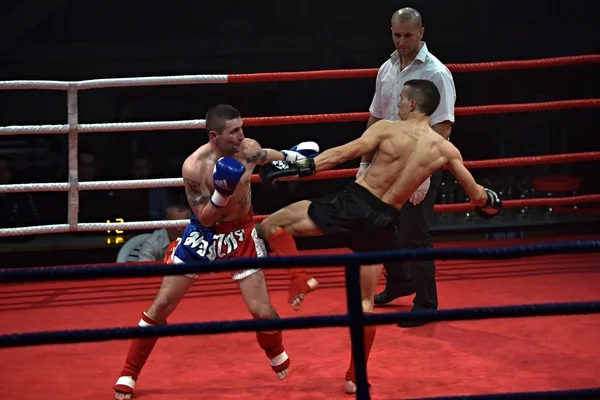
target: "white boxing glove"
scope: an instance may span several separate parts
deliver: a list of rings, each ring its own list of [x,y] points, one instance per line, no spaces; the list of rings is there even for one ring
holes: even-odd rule
[[[315,142],[303,142],[293,147],[289,150],[281,150],[285,157],[285,161],[292,162],[296,162],[303,159],[308,158],[312,158],[316,157],[319,153],[320,149],[319,145]]]
[[[417,205],[424,200],[427,194],[428,190],[430,186],[430,177],[428,177],[410,197],[410,201],[413,205]]]
[[[356,178],[357,179],[363,174],[370,164],[370,162],[361,162],[357,173]]]

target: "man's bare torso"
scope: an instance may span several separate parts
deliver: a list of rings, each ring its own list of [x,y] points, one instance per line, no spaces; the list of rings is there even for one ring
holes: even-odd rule
[[[221,155],[214,151],[210,143],[200,147],[185,160],[183,168],[183,177],[186,188],[188,202],[193,212],[198,217],[201,213],[203,208],[209,203],[211,195],[214,191],[213,174],[215,165]],[[251,211],[251,177],[257,162],[266,157],[266,153],[256,141],[245,138],[238,153],[228,156],[235,159],[244,165],[246,170],[228,203],[222,210],[222,215],[218,222],[226,222],[235,220],[245,217]]]
[[[384,202],[400,209],[420,185],[430,176],[446,164],[448,151],[447,147],[452,145],[429,127],[427,123],[408,121],[382,121],[377,123],[377,134],[380,138],[380,142],[369,167],[364,174],[359,177],[356,182],[369,190]]]

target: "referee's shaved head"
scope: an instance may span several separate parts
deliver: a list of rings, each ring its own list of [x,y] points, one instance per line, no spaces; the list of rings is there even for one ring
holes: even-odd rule
[[[400,9],[393,14],[391,21],[392,24],[402,24],[412,22],[417,30],[422,27],[422,19],[421,15],[418,11],[414,9],[409,7],[404,8]]]

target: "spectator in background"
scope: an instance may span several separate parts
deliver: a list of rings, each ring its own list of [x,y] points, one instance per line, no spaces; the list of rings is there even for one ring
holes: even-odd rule
[[[79,214],[78,218],[79,222],[105,222],[109,220],[113,221],[117,218],[123,218],[122,206],[115,191],[111,190],[88,190],[79,192]],[[95,154],[89,150],[82,149],[78,155],[78,180],[81,182],[98,180],[98,171],[97,160]]]
[[[430,118],[431,128],[448,140],[454,118],[454,107],[456,96],[453,78],[447,67],[429,52],[426,43],[422,41],[424,30],[420,13],[413,8],[402,8],[393,14],[391,22],[392,38],[396,49],[378,71],[375,94],[369,110],[371,114],[367,126],[371,125],[381,119],[398,120],[398,107],[401,91],[405,82],[412,79],[424,79],[432,81],[439,90],[441,97],[440,104]],[[435,277],[435,264],[433,260],[404,263],[386,263],[386,289],[375,297],[375,304],[379,305],[388,303],[399,297],[416,293],[412,310],[438,309],[438,301]],[[399,228],[401,239],[401,249],[422,249],[433,247],[429,230],[434,211],[434,205],[442,178],[443,170],[439,170],[421,185],[399,212]],[[361,160],[361,170],[367,167],[371,160],[372,155]],[[418,326],[423,323],[399,322],[400,327]]]
[[[185,225],[184,227],[155,230],[150,237],[148,237],[141,247],[139,255],[138,261],[162,261],[171,242],[182,236]],[[166,220],[175,220],[184,219],[189,220],[191,217],[191,211],[187,205],[181,204],[176,204],[168,207],[165,211]]]
[[[0,193],[0,227],[5,228],[12,228],[39,225],[40,220],[37,208],[30,193]],[[9,184],[13,183],[12,170],[8,157],[0,156],[0,184]]]
[[[165,216],[165,210],[169,203],[168,194],[167,190],[164,188],[152,188],[148,189],[137,189],[137,196],[145,199],[136,205],[147,204],[148,209],[147,210],[149,219],[154,220],[162,220]],[[132,160],[131,172],[132,178],[138,180],[142,180],[151,179],[151,169],[149,161],[146,157],[138,156]]]
[[[78,177],[79,181],[91,181],[95,180],[97,172],[97,168],[96,159],[94,154],[86,150],[82,150],[78,156]]]

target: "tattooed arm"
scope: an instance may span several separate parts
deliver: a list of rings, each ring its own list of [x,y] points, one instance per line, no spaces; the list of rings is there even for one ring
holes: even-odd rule
[[[250,164],[261,165],[272,161],[283,160],[285,159],[285,155],[281,151],[267,148],[261,148],[260,144],[256,141],[252,139],[247,139],[246,152],[246,162]]]
[[[201,179],[202,175],[193,165],[189,165],[185,162],[182,171],[186,195],[188,203],[194,214],[202,225],[209,227],[215,224],[223,216],[223,209],[214,207],[210,201],[211,195],[211,191]]]

